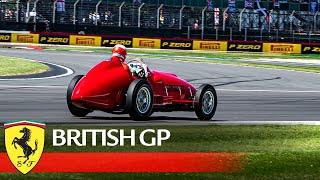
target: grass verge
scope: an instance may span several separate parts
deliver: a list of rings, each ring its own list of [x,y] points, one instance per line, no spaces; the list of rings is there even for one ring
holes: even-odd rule
[[[303,54],[287,54],[265,53],[236,52],[232,52],[196,51],[167,50],[157,50],[149,49],[145,50],[139,49],[130,49],[128,54],[137,55],[143,55],[144,58],[155,58],[165,60],[171,60],[187,62],[203,63],[218,64],[224,64],[244,66],[276,69],[285,70],[292,70],[296,71],[316,73],[320,73],[320,66],[312,65],[299,65],[288,63],[281,63],[252,61],[245,61],[251,59],[259,60],[260,59],[272,59],[276,58],[281,59],[298,59],[302,61],[307,61],[311,59],[320,59],[320,55],[316,54],[311,54],[307,55]],[[105,53],[110,53],[110,49],[100,48],[66,47],[49,47],[46,49],[53,49],[59,51],[89,51]]]
[[[148,179],[152,178],[161,179],[240,179],[317,179],[320,175],[320,127],[318,126],[178,126],[156,127],[159,128],[165,128],[171,131],[171,138],[164,143],[162,147],[143,147],[140,145],[133,147],[128,146],[111,148],[99,146],[95,147],[52,147],[52,129],[57,128],[65,129],[69,128],[83,129],[98,128],[111,129],[111,127],[93,127],[74,126],[72,127],[50,126],[47,130],[46,139],[45,152],[55,151],[104,151],[116,152],[127,151],[135,152],[144,151],[181,151],[186,152],[190,151],[207,152],[243,152],[248,154],[245,159],[246,165],[244,171],[236,173],[149,173],[145,174],[141,173],[54,173],[50,174],[46,173],[31,173],[26,176],[21,175],[18,173],[6,173],[0,174],[0,178],[20,179],[26,177],[44,179],[137,179]],[[5,151],[4,142],[0,140],[0,151]],[[138,127],[134,128],[139,132],[149,127]],[[118,127],[127,130],[133,127]],[[0,130],[0,136],[3,137],[3,130]]]
[[[0,56],[0,76],[8,76],[27,75],[41,73],[49,70],[49,67],[43,64],[33,61],[31,61],[26,59],[13,57],[5,56]]]

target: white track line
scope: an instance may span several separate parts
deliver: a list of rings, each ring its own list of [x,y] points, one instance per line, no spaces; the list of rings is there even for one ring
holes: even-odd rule
[[[224,125],[320,125],[320,121],[214,121],[214,120],[209,124]]]
[[[0,81],[13,81],[30,80],[35,80],[52,79],[59,78],[71,75],[75,72],[73,70],[67,67],[60,65],[52,63],[42,61],[26,59],[26,60],[42,63],[51,65],[59,67],[66,70],[67,72],[63,74],[59,75],[46,77],[40,78],[12,78],[13,79],[9,78],[5,79],[6,78],[0,78]]]
[[[244,90],[230,89],[216,89],[217,91],[236,92],[269,92],[284,93],[320,93],[320,91],[312,90],[304,90],[306,91],[300,90],[250,90],[242,89]]]

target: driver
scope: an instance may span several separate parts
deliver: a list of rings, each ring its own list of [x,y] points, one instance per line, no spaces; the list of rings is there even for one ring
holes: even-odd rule
[[[127,64],[129,68],[132,75],[137,76],[141,78],[146,78],[148,77],[147,66],[142,62],[141,58],[139,58],[134,60],[133,61],[133,62]],[[123,45],[117,44],[119,45],[115,45],[112,50],[112,59],[115,58],[116,58],[122,63],[124,63],[126,59],[127,52],[126,51],[126,47]]]

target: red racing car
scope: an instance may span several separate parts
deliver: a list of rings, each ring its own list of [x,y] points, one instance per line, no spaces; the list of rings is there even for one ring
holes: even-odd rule
[[[189,111],[195,111],[199,120],[209,120],[214,116],[217,106],[217,95],[213,86],[208,84],[201,85],[198,90],[191,84],[171,73],[157,71],[146,68],[142,72],[143,76],[134,74],[130,70],[131,64],[139,64],[146,67],[145,63],[138,59],[125,63],[117,61],[102,61],[94,67],[85,75],[78,75],[73,78],[68,86],[67,95],[67,103],[69,110],[74,116],[83,117],[94,110],[98,110],[115,114],[129,114],[132,119],[138,121],[147,120],[153,112]]]

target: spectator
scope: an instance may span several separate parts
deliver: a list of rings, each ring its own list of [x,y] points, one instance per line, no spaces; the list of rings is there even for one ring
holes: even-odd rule
[[[199,24],[198,20],[195,20],[194,25],[193,23],[193,28],[194,30],[198,30],[199,28]]]

